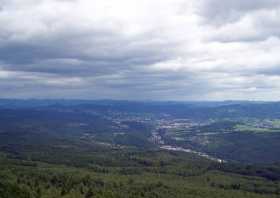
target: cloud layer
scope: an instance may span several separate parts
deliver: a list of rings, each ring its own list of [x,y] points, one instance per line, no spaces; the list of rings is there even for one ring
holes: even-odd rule
[[[237,99],[276,100],[280,97],[280,20],[280,4],[278,0],[230,0],[226,1],[210,0],[144,0],[140,1],[132,0],[0,0],[0,85],[1,97],[37,98],[74,98],[97,99],[103,98],[122,99],[183,100],[214,100]]]

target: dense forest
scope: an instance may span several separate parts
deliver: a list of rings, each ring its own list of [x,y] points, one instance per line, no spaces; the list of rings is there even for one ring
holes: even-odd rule
[[[99,197],[190,197],[210,198],[225,197],[252,197],[275,198],[280,196],[280,166],[276,165],[263,167],[222,164],[215,163],[193,156],[182,153],[151,151],[147,152],[127,151],[108,151],[103,154],[98,156],[92,155],[83,156],[83,160],[88,162],[79,164],[79,159],[72,159],[61,155],[60,158],[64,158],[65,162],[53,159],[49,161],[43,162],[24,159],[15,159],[11,156],[1,155],[1,163],[0,198],[6,198],[16,197],[19,198],[29,198],[74,197],[88,198]]]

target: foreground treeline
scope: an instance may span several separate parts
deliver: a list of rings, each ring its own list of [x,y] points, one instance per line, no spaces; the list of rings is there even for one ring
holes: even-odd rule
[[[61,197],[68,198],[130,198],[138,197],[153,198],[187,197],[194,198],[228,198],[241,198],[246,197],[255,198],[276,198],[280,196],[280,169],[278,165],[264,166],[253,166],[233,164],[219,164],[194,156],[182,153],[178,153],[158,151],[128,151],[120,149],[112,151],[107,150],[103,152],[103,160],[99,162],[97,156],[83,156],[88,159],[88,164],[84,163],[79,164],[79,157],[75,163],[71,165],[70,161],[74,159],[65,159],[65,161],[70,160],[68,165],[61,160],[49,162],[32,161],[32,159],[21,159],[10,154],[2,154],[0,160],[0,198],[57,198]],[[111,156],[115,156],[114,160]]]

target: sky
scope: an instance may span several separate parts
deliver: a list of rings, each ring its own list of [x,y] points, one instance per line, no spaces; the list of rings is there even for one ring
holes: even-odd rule
[[[153,100],[280,100],[280,0],[115,0],[0,0],[0,98],[42,98]]]

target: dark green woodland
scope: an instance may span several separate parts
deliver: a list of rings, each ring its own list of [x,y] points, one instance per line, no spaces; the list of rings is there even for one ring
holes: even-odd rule
[[[179,198],[280,198],[280,167],[278,121],[280,117],[277,112],[278,104],[263,104],[259,107],[254,106],[260,104],[177,104],[147,103],[135,104],[130,102],[98,101],[93,102],[85,101],[17,101],[3,100],[0,106],[0,198]],[[162,145],[177,148],[173,150],[162,149]],[[191,149],[191,152],[180,151],[180,148]],[[242,110],[247,108],[247,114]],[[258,112],[261,107],[263,113]]]

